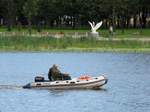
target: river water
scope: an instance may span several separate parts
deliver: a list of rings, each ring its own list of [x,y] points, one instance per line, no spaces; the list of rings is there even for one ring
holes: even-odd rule
[[[130,53],[73,53],[65,53],[60,53],[0,53],[0,112],[99,112],[150,112],[150,54]],[[87,74],[93,76],[97,76],[100,74],[104,74],[109,78],[108,84],[99,90],[42,90],[26,89],[22,89],[20,86],[32,81],[37,74],[42,74],[46,79],[48,70],[54,63],[59,65],[61,71],[63,72],[70,73],[72,77],[77,77],[83,74]]]

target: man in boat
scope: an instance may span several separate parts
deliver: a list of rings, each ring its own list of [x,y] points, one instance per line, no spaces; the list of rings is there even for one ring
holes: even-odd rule
[[[63,73],[62,74],[58,68],[58,66],[54,64],[49,70],[48,75],[48,77],[50,81],[63,80],[69,80],[72,78],[68,75],[70,74]]]
[[[59,80],[57,79],[61,78],[61,74],[59,73],[61,73],[57,66],[57,65],[54,64],[49,70],[48,75],[48,77],[50,81],[55,80]]]

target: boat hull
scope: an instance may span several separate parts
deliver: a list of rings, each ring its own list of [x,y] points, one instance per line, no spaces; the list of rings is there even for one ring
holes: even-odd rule
[[[76,79],[61,81],[53,81],[37,82],[33,82],[28,84],[22,87],[25,88],[32,88],[47,89],[88,89],[99,88],[107,83],[108,79],[107,78],[103,76],[98,76],[100,77],[96,77],[89,80],[79,80],[75,78]]]

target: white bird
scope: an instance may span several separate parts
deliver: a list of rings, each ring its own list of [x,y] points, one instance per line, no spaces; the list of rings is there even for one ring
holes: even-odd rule
[[[95,25],[95,22],[92,22],[88,21],[89,25],[90,23],[92,33],[99,33],[95,30],[97,30],[101,27],[103,22],[102,21],[98,23]]]

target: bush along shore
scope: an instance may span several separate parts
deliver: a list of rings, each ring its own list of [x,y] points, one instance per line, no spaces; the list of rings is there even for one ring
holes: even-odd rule
[[[0,51],[23,51],[42,51],[46,52],[53,51],[105,51],[128,52],[132,51],[137,52],[150,52],[150,40],[146,41],[148,40],[126,39],[118,39],[114,38],[114,39],[103,38],[99,40],[92,38],[83,37],[79,38],[63,37],[65,38],[56,38],[47,36],[45,37],[40,37],[22,36],[0,36]]]

